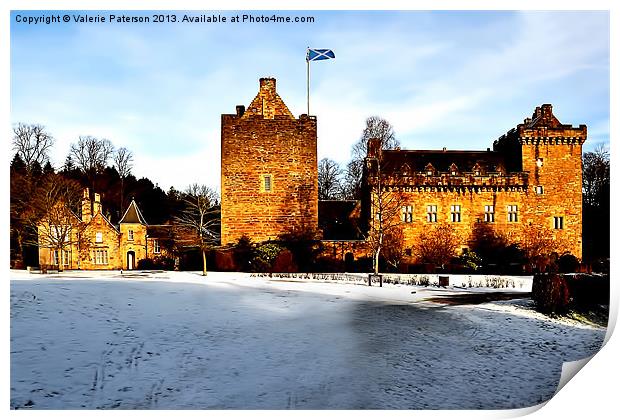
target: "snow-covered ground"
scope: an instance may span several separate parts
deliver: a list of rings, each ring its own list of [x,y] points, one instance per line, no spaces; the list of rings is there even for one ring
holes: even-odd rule
[[[600,348],[606,330],[547,318],[533,311],[527,298],[473,305],[445,305],[428,302],[428,298],[465,292],[459,289],[396,285],[374,286],[259,277],[236,273],[211,273],[205,278],[196,273],[160,273],[77,272],[43,276],[11,271],[11,407],[39,409],[88,408],[121,408],[196,409],[219,408],[254,409],[355,409],[374,408],[397,409],[492,409],[530,407],[551,398],[557,387],[563,362],[590,357]],[[495,289],[473,289],[477,293]]]

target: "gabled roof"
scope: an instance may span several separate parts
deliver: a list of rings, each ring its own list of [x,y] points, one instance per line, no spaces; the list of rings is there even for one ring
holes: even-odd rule
[[[118,233],[119,229],[111,223],[111,221],[100,211],[99,211],[94,215],[92,216],[91,220],[87,222],[87,226],[93,224],[94,224],[95,219],[99,216],[115,231]]]
[[[127,223],[137,223],[147,225],[147,223],[142,215],[142,214],[134,200],[132,200],[126,211],[118,224]]]
[[[294,117],[284,102],[276,91],[276,80],[273,78],[261,78],[259,91],[245,112],[242,118],[249,118],[253,116],[260,116],[267,119],[282,118],[287,118],[294,119]]]

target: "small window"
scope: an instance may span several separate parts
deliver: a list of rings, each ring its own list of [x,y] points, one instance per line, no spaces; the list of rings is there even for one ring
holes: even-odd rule
[[[564,229],[564,224],[563,217],[561,216],[555,216],[554,219],[554,228],[557,229]]]
[[[544,158],[537,158],[536,163],[537,167],[540,168],[542,167],[544,162],[543,159]]]
[[[451,170],[451,176],[456,176],[457,174],[457,172],[453,170],[452,172]]]
[[[129,229],[128,232],[128,241],[133,241],[134,239],[134,231],[131,229]]]
[[[518,222],[518,206],[516,205],[508,205],[507,207],[508,217],[508,219],[507,217],[508,222]]]
[[[461,222],[461,206],[459,205],[451,205],[451,213],[450,217],[451,221],[456,223]]]
[[[542,195],[544,190],[542,185],[541,187],[540,185],[538,186],[536,186],[535,189],[537,195]]]
[[[261,176],[261,191],[264,192],[272,192],[273,190],[273,182],[272,175],[268,174]]]
[[[437,205],[428,205],[427,208],[427,221],[433,223],[437,222]]]
[[[52,264],[55,265],[59,265],[59,257],[58,250],[54,250],[53,252],[52,250]]]
[[[70,260],[70,255],[68,250],[64,250],[62,256],[63,254],[63,265],[65,266],[69,266]]]
[[[401,219],[403,222],[407,223],[411,223],[413,220],[413,206],[409,205],[405,206],[403,206],[401,212],[402,212]]]
[[[494,221],[494,206],[492,205],[485,205],[484,208],[484,221],[489,223],[493,223]]]
[[[159,254],[161,252],[160,249],[159,241],[158,240],[154,240],[153,242],[153,246],[154,252],[155,254]]]
[[[480,176],[480,172],[479,170],[475,170],[474,173],[475,176]]]
[[[102,232],[96,232],[96,243],[102,243],[103,241]]]
[[[405,255],[408,256],[412,256],[412,249],[410,248],[406,248],[405,251]]]

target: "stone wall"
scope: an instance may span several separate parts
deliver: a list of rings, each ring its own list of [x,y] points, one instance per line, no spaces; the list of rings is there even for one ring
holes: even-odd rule
[[[317,120],[304,114],[296,120],[275,91],[275,79],[260,79],[260,92],[246,111],[239,105],[237,114],[222,115],[221,126],[221,190],[222,199],[221,218],[222,245],[233,243],[245,235],[255,242],[277,239],[279,235],[295,232],[317,231],[318,224]],[[265,191],[265,175],[271,178],[271,191]]]

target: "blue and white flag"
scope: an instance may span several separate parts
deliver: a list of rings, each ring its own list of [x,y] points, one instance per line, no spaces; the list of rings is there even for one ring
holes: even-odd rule
[[[306,61],[315,61],[331,59],[335,58],[335,55],[333,51],[329,49],[309,49],[308,48],[307,53]]]

